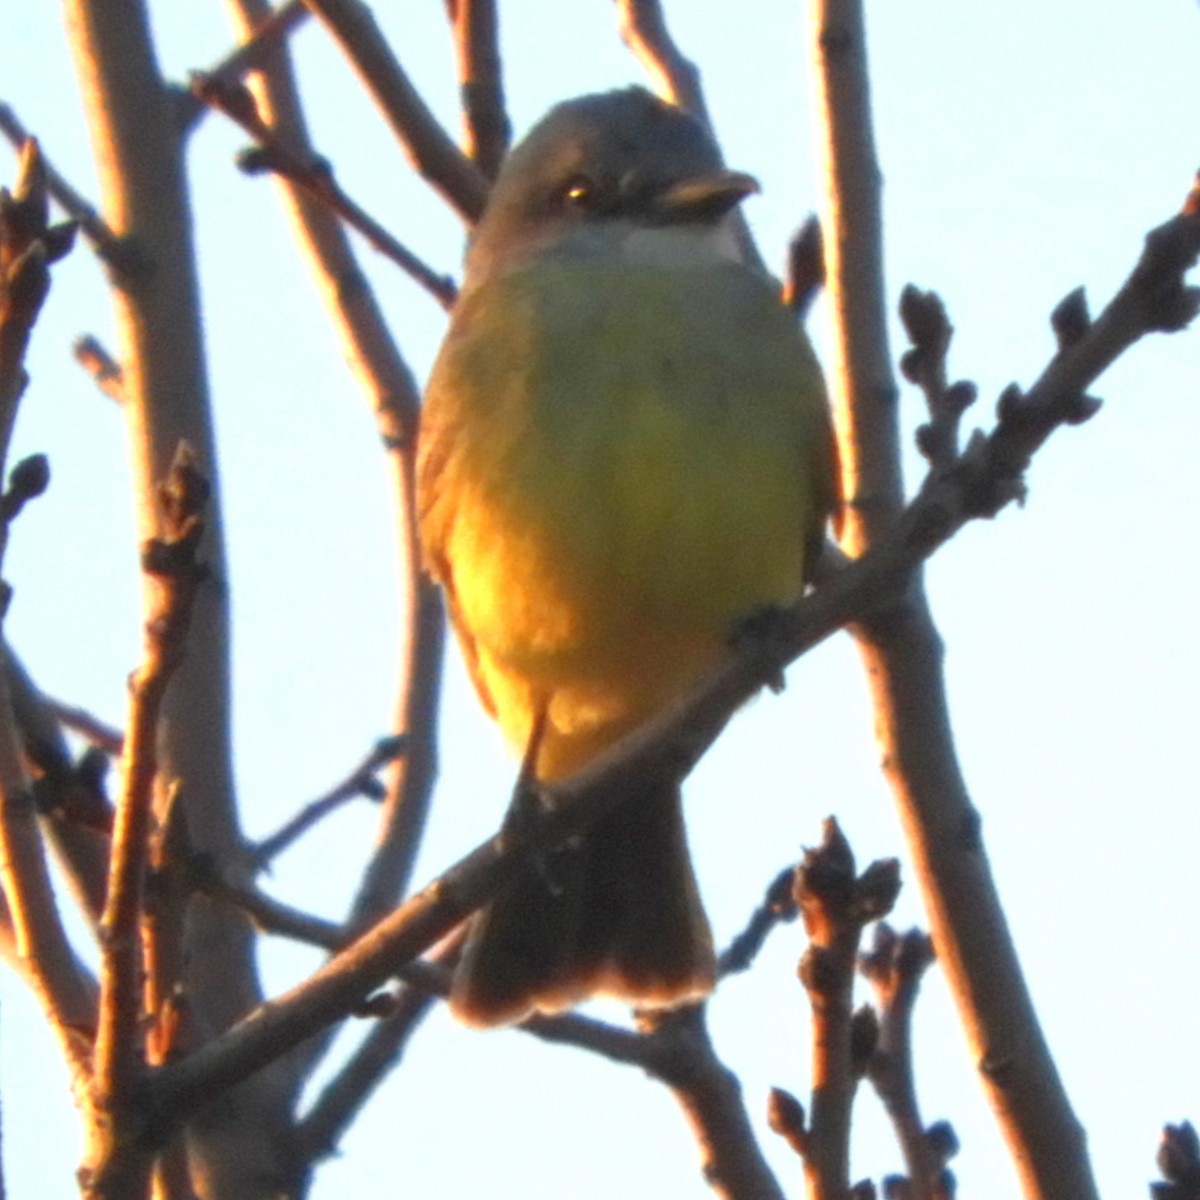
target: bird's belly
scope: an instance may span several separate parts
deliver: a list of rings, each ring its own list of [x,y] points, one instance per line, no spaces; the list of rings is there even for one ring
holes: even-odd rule
[[[596,412],[575,411],[575,423],[561,421],[546,440],[533,433],[509,459],[509,475],[501,488],[483,488],[472,498],[478,512],[460,509],[457,535],[471,542],[453,550],[455,561],[471,564],[467,577],[456,577],[458,602],[475,637],[482,671],[502,718],[513,706],[499,692],[523,689],[551,698],[553,723],[564,732],[640,719],[677,695],[721,658],[737,621],[763,608],[793,602],[802,590],[806,521],[796,443],[755,426],[752,405],[667,404],[652,386]],[[521,712],[510,734],[519,742],[525,735],[526,716]]]

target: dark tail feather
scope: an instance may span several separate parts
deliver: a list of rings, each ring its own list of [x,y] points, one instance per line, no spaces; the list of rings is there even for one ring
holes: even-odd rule
[[[455,978],[449,1003],[456,1017],[473,1026],[491,1026],[518,1022],[534,1010],[558,1011],[598,993],[639,1005],[667,1007],[704,995],[713,987],[714,961],[712,941],[687,851],[679,791],[673,790],[622,804],[578,840],[529,867],[476,918]]]

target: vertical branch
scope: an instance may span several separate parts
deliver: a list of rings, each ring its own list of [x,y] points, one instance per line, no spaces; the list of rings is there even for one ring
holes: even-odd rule
[[[831,384],[845,507],[842,541],[846,551],[858,557],[903,505],[896,385],[891,368],[884,287],[880,171],[875,150],[870,103],[864,20],[860,0],[819,0],[811,14],[821,164],[826,190],[823,236],[827,288],[833,321]]]
[[[388,328],[339,221],[286,178],[278,181],[296,237],[307,259],[348,362],[370,405],[391,471],[398,532],[398,553],[403,618],[394,731],[407,736],[405,750],[391,769],[375,853],[361,883],[350,923],[364,925],[390,908],[407,887],[428,814],[436,772],[436,723],[445,622],[438,592],[422,572],[415,511],[415,454],[419,401],[416,384]],[[252,82],[263,119],[301,153],[310,151],[308,136],[286,50],[277,46],[266,71]],[[240,36],[249,38],[269,10],[264,0],[230,0],[228,8]]]
[[[202,553],[211,574],[196,592],[187,660],[180,664],[163,706],[157,749],[160,774],[177,788],[191,842],[231,878],[245,872],[245,858],[235,805],[230,743],[230,683],[228,595],[215,450],[202,341],[192,227],[176,101],[158,68],[144,0],[65,0],[68,29],[99,168],[105,221],[128,251],[110,264],[123,372],[123,411],[128,421],[136,505],[142,541],[154,535],[156,482],[166,476],[178,443],[186,440],[213,486]],[[212,1106],[189,1136],[211,1191],[252,1197],[267,1192],[284,1156],[262,1132],[280,1126],[292,1102],[286,1064],[279,1064]],[[192,1027],[200,1039],[228,1026],[260,1000],[251,928],[242,915],[195,896],[186,909],[186,938],[204,952],[179,955],[187,967],[184,981]],[[144,586],[143,612],[153,612],[154,587]]]
[[[896,860],[876,861],[857,877],[853,852],[834,819],[827,819],[821,846],[806,853],[795,879],[795,895],[811,942],[799,970],[812,1007],[813,1058],[811,1115],[807,1131],[801,1138],[808,1200],[842,1200],[850,1191],[849,1143],[853,1100],[867,1061],[855,1033],[853,990],[859,942],[865,925],[890,911],[900,887]]]
[[[490,180],[496,177],[510,141],[511,130],[505,105],[501,59],[498,44],[498,20],[496,0],[447,0],[447,6],[454,30],[457,67],[463,116],[463,149]]]
[[[143,1039],[143,949],[140,935],[144,885],[153,819],[157,764],[157,733],[167,687],[183,656],[189,622],[202,572],[196,558],[203,531],[201,513],[207,498],[207,483],[195,471],[190,452],[181,444],[173,470],[160,491],[162,536],[145,542],[141,565],[156,587],[156,600],[147,620],[143,661],[131,679],[131,694],[122,765],[123,783],[116,811],[107,901],[102,921],[100,995],[92,1093],[92,1136],[89,1141],[85,1191],[100,1197],[132,1195],[121,1190],[147,1187],[154,1160],[137,1136],[139,1129],[126,1127],[134,1111],[132,1096],[147,1062]]]
[[[903,600],[853,629],[870,681],[884,771],[897,801],[930,921],[937,953],[951,987],[983,1085],[1006,1138],[1027,1197],[1088,1199],[1097,1195],[1082,1136],[1037,1021],[1005,921],[980,836],[980,819],[970,802],[954,748],[942,670],[942,648],[917,575]],[[831,384],[846,500],[845,543],[852,555],[861,555],[895,519],[902,501],[895,386],[887,347],[881,245],[880,180],[871,127],[862,0],[818,0],[810,18],[825,176],[827,264],[835,330],[834,366]]]

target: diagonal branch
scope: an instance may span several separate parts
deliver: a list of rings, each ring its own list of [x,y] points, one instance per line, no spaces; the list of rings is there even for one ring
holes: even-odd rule
[[[328,815],[348,802],[359,797],[366,797],[377,801],[383,798],[384,790],[377,777],[379,772],[404,753],[404,737],[395,736],[379,740],[344,780],[307,805],[273,834],[259,842],[251,849],[251,856],[256,867],[261,869]]]
[[[681,51],[668,30],[661,0],[616,0],[620,36],[653,82],[655,89],[660,96],[695,116],[711,130],[712,124],[703,92],[698,68]]]
[[[369,8],[358,0],[305,0],[306,5],[322,22],[354,66],[359,78],[405,149],[415,169],[468,225],[476,223],[485,205],[488,189],[487,176],[459,150],[411,83],[379,29]]]
[[[43,155],[42,164],[48,194],[77,226],[101,257],[111,261],[117,258],[120,252],[121,239],[104,221],[97,211]],[[32,135],[9,105],[0,102],[0,132],[18,149],[32,139]]]
[[[447,276],[440,275],[355,202],[337,183],[327,160],[311,155],[304,157],[297,154],[262,121],[248,90],[242,84],[221,84],[200,72],[192,76],[191,91],[199,98],[234,121],[257,140],[258,147],[239,156],[239,166],[247,174],[274,173],[288,180],[328,207],[364,237],[374,249],[392,261],[424,288],[448,311],[457,296],[456,284]]]
[[[311,15],[303,0],[287,0],[271,11],[263,0],[261,17],[250,34],[220,62],[205,72],[205,77],[213,86],[223,88],[239,83],[250,73],[265,69],[274,57],[278,47]],[[183,130],[190,131],[210,108],[204,99],[191,89],[179,94],[177,116]]]

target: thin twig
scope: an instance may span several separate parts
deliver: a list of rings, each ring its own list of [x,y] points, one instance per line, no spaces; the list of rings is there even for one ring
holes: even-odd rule
[[[98,929],[107,887],[109,841],[111,834],[113,813],[102,783],[107,758],[85,754],[76,766],[57,718],[22,664],[7,644],[0,643],[0,661],[7,678],[13,714],[27,763],[34,776],[33,786],[35,803],[66,879],[84,916]]]
[[[304,158],[294,152],[259,117],[250,92],[242,84],[224,84],[198,73],[192,76],[192,92],[206,103],[233,120],[256,140],[258,147],[239,156],[239,166],[248,174],[270,172],[286,178],[323,203],[366,238],[373,248],[395,263],[434,297],[444,309],[452,308],[458,289],[452,279],[437,272],[409,249],[346,194],[337,183],[327,160],[312,156]]]
[[[718,956],[717,967],[718,978],[748,970],[771,932],[779,925],[793,921],[799,913],[792,888],[797,867],[789,866],[780,871],[767,888],[763,900],[752,914],[743,930],[733,938],[728,947]]]
[[[124,734],[120,729],[107,723],[81,707],[69,704],[51,697],[46,697],[46,704],[55,717],[62,725],[81,736],[108,755],[116,757],[123,752]]]
[[[236,84],[253,72],[262,70],[270,61],[279,46],[310,17],[311,13],[302,0],[287,0],[264,16],[251,33],[220,62],[204,72],[205,78],[220,87]],[[180,93],[179,99],[178,118],[184,131],[189,132],[210,109],[205,100],[191,89]]]
[[[921,291],[910,284],[903,289],[900,302],[900,315],[911,345],[901,357],[900,368],[906,379],[920,388],[925,396],[931,421],[918,427],[916,434],[917,446],[934,470],[950,468],[960,455],[959,430],[962,416],[976,398],[977,390],[969,380],[948,384],[946,363],[953,330],[941,300],[935,293]]]
[[[463,117],[463,150],[489,179],[495,179],[510,142],[511,130],[504,98],[502,64],[499,51],[497,0],[446,0],[447,10],[454,29],[457,69]]]
[[[766,1161],[752,1129],[737,1076],[718,1059],[709,1034],[703,1004],[645,1015],[643,1027],[652,1052],[645,1069],[668,1086],[690,1125],[700,1153],[702,1177],[717,1196],[729,1200],[752,1197],[756,1200],[783,1200],[783,1192]]]
[[[481,216],[489,189],[486,175],[460,151],[411,83],[379,29],[369,8],[358,0],[304,0],[308,7],[321,21],[341,47],[409,157],[415,169],[470,226]]]
[[[202,513],[207,500],[208,485],[195,469],[190,451],[182,444],[173,468],[160,493],[161,536],[146,543],[142,552],[143,570],[159,583],[159,603],[148,615],[142,663],[131,678],[128,728],[122,766],[123,787],[117,806],[107,901],[102,922],[99,1020],[96,1043],[93,1101],[117,1127],[111,1159],[92,1164],[92,1184],[102,1196],[101,1180],[126,1169],[120,1161],[125,1139],[119,1127],[128,1117],[129,1100],[147,1060],[142,1039],[142,949],[140,927],[158,766],[157,744],[160,713],[167,686],[183,654],[196,591],[204,571],[196,559],[203,532]]]
[[[927,1130],[922,1122],[916,1094],[912,1034],[912,1020],[921,979],[934,960],[932,941],[918,929],[901,936],[883,921],[876,927],[873,947],[860,958],[860,970],[874,987],[878,1019],[876,1044],[867,1064],[867,1075],[888,1113],[905,1158],[911,1200],[953,1200],[951,1181],[945,1170],[949,1156],[957,1150],[957,1142],[945,1121]]]
[[[275,833],[256,844],[249,853],[255,866],[259,871],[322,819],[349,801],[361,797],[378,801],[383,798],[385,790],[378,778],[378,773],[404,752],[406,739],[402,736],[392,736],[379,740],[348,776],[324,794],[308,804]]]
[[[859,942],[865,925],[889,912],[899,890],[899,868],[895,860],[876,861],[857,877],[853,854],[833,817],[826,821],[822,846],[807,853],[795,879],[796,900],[803,915],[810,943],[799,970],[812,1007],[813,1089],[803,1161],[810,1200],[840,1200],[850,1189],[849,1139],[852,1102],[867,1060],[858,1058],[853,1019],[853,986]]]
[[[103,220],[96,209],[53,166],[42,154],[42,163],[48,193],[69,219],[77,225],[85,237],[102,258],[112,261],[120,257],[122,240]],[[11,106],[0,101],[0,132],[18,149],[34,137],[23,124]]]

